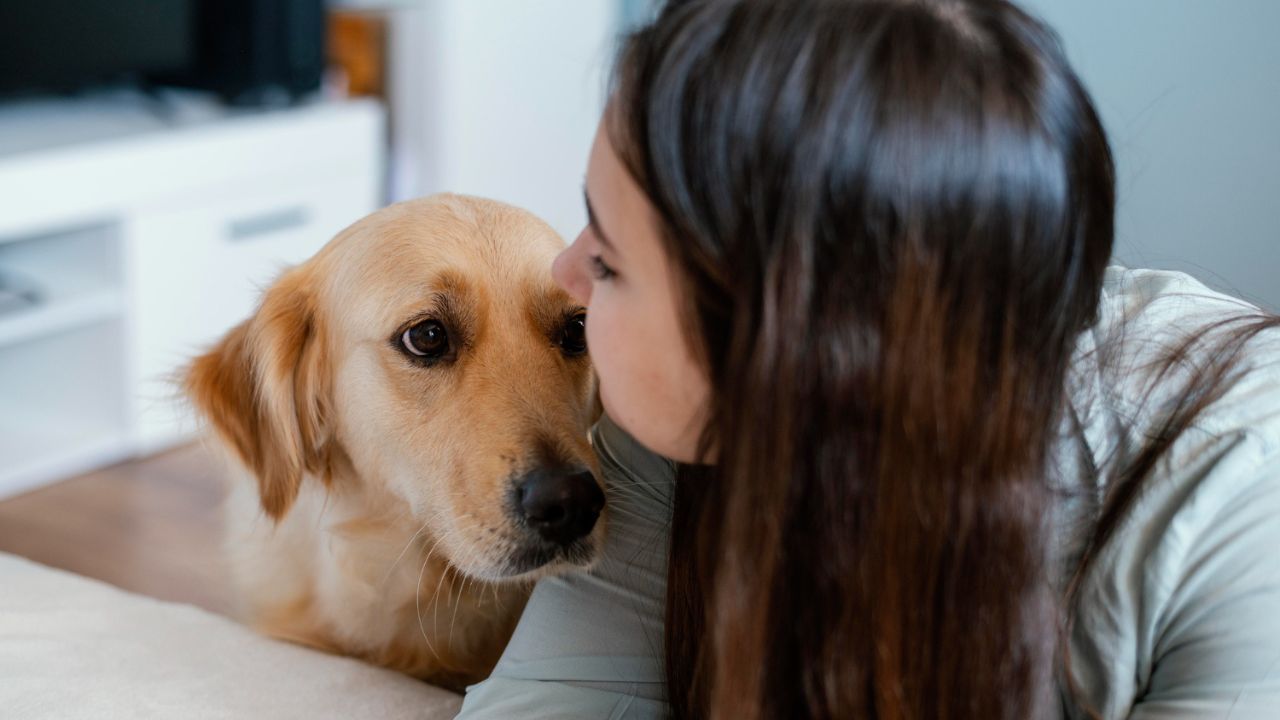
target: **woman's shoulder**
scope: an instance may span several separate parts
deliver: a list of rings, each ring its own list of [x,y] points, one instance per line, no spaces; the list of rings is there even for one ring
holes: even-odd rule
[[[1273,452],[1280,446],[1280,324],[1252,303],[1212,289],[1184,272],[1116,267],[1108,269],[1101,296],[1098,320],[1089,334],[1090,358],[1083,360],[1084,372],[1097,375],[1093,385],[1100,398],[1133,431],[1138,441],[1158,431],[1161,422],[1198,375],[1217,361],[1231,362],[1232,368],[1222,394],[1198,415],[1192,426],[1202,433],[1219,434],[1247,433],[1256,436],[1255,442]],[[1231,337],[1256,327],[1237,348]],[[1170,364],[1165,361],[1180,349],[1186,349],[1180,360]]]
[[[1108,273],[1097,324],[1078,363],[1074,401],[1101,477],[1165,430],[1162,420],[1174,409],[1197,373],[1219,361],[1234,360],[1236,368],[1220,397],[1210,403],[1158,461],[1137,500],[1082,582],[1071,640],[1072,671],[1082,696],[1106,717],[1124,716],[1137,708],[1155,713],[1234,707],[1238,717],[1260,717],[1280,705],[1280,579],[1280,429],[1280,332],[1273,324],[1253,334],[1229,357],[1221,355],[1233,330],[1264,316],[1255,306],[1213,290],[1183,273],[1115,268]],[[1168,368],[1163,359],[1194,335],[1204,339],[1189,346],[1185,361]],[[1100,501],[1107,496],[1105,484],[1098,485]]]
[[[1225,435],[1191,431],[1162,458],[1139,497],[1083,578],[1076,599],[1070,644],[1071,669],[1081,696],[1105,717],[1126,717],[1139,706],[1157,716],[1213,707],[1225,718],[1227,709],[1236,706],[1234,718],[1270,717],[1280,702],[1280,562],[1280,456],[1264,447],[1258,434],[1241,431]]]

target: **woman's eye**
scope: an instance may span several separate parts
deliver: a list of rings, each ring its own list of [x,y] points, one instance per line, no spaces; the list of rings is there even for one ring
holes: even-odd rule
[[[427,359],[438,359],[449,353],[450,345],[448,335],[443,324],[435,320],[428,320],[417,324],[405,330],[401,337],[401,344],[406,351],[415,356]]]
[[[586,313],[577,313],[568,319],[562,331],[560,342],[560,347],[565,354],[571,356],[578,356],[586,353],[587,349],[585,333]]]
[[[603,281],[608,280],[616,276],[616,272],[606,264],[604,262],[601,256],[595,255],[590,257],[593,275],[595,279]]]

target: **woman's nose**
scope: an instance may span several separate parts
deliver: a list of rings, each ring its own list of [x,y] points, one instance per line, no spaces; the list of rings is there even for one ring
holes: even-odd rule
[[[591,283],[584,270],[581,257],[582,247],[581,235],[555,258],[552,267],[553,279],[576,301],[585,306],[589,303],[591,292]]]

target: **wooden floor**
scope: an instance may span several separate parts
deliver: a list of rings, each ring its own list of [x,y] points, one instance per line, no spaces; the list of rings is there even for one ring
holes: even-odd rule
[[[218,510],[222,497],[221,467],[202,444],[194,443],[145,459],[127,462],[0,501],[0,550],[101,580],[135,592],[167,600],[189,603],[226,615],[230,606],[221,551],[221,527]]]

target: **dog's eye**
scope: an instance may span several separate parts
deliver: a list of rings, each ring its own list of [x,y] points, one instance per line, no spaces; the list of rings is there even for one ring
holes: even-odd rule
[[[436,320],[427,320],[409,328],[401,335],[401,343],[405,350],[415,356],[430,359],[436,359],[445,355],[449,350],[449,339],[444,325]]]
[[[565,354],[572,356],[583,355],[587,350],[585,333],[586,319],[586,313],[577,313],[568,319],[563,329],[560,341],[560,347]]]

